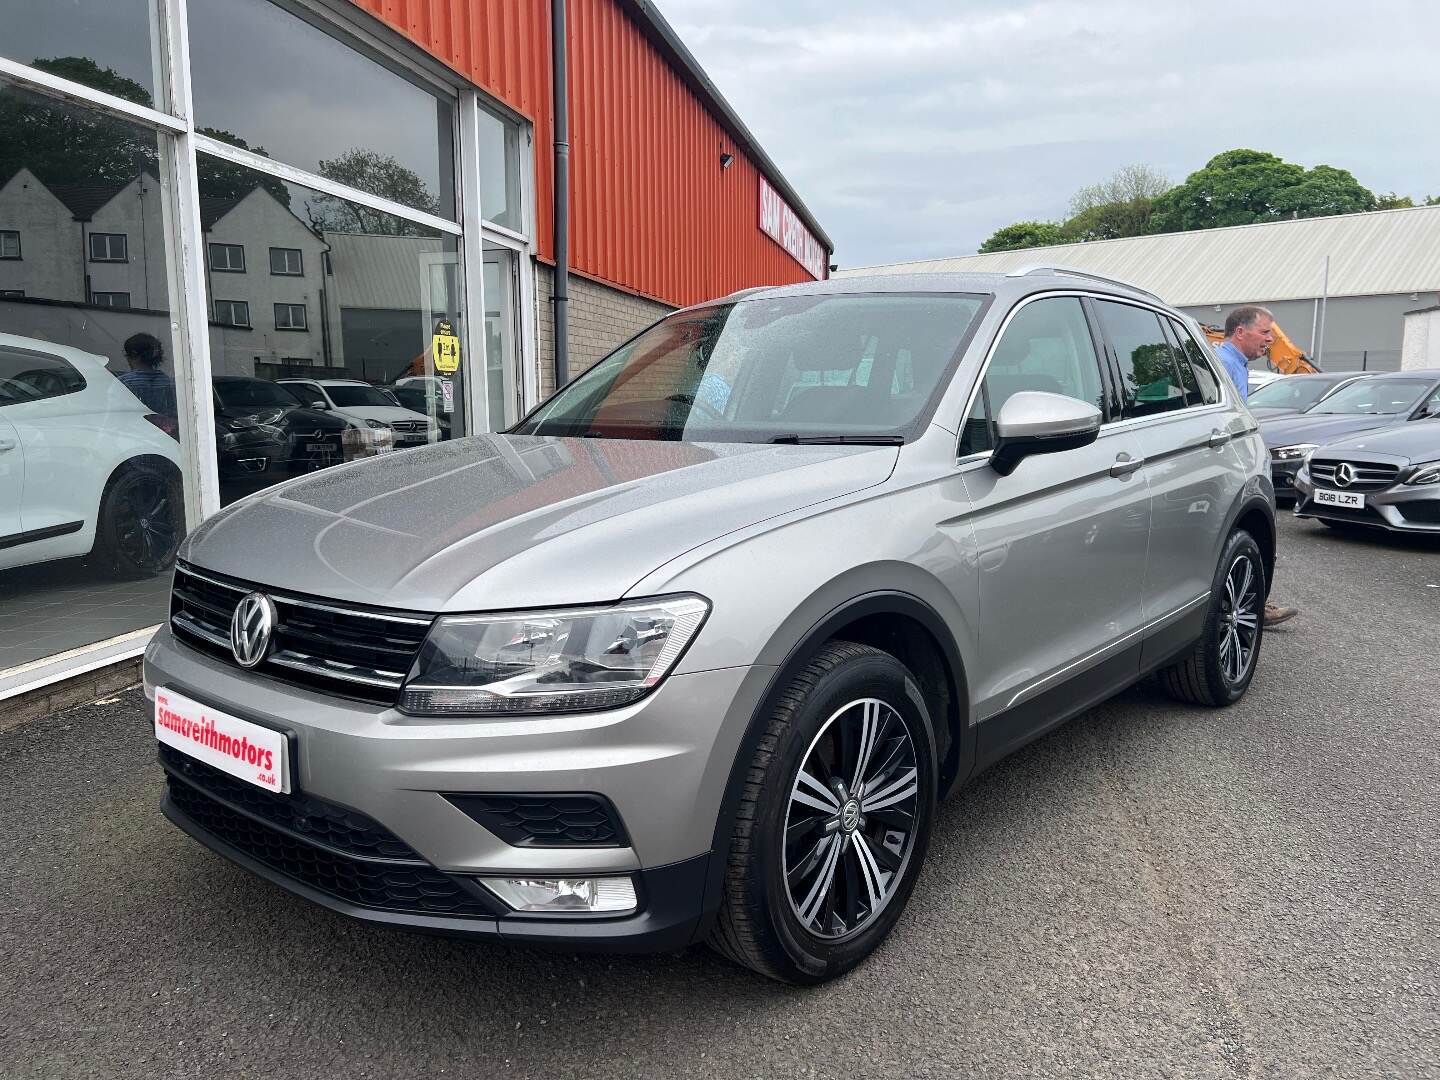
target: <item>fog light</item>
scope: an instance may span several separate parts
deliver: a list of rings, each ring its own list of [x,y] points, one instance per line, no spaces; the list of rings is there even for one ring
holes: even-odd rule
[[[481,882],[514,910],[525,912],[545,912],[566,914],[585,913],[619,914],[635,910],[637,903],[633,881],[628,877],[604,877],[583,879],[497,878],[480,878]]]

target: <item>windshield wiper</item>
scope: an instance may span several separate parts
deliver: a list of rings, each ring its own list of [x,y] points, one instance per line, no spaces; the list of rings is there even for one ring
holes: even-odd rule
[[[905,445],[904,436],[876,434],[837,434],[803,435],[795,433],[786,433],[774,436],[767,441],[771,443],[801,445],[858,445],[891,446]]]

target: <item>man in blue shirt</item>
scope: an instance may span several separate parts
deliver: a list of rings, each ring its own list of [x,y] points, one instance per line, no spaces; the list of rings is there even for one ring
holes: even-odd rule
[[[164,359],[163,345],[155,336],[144,332],[133,334],[124,343],[124,352],[129,369],[117,377],[152,413],[172,418],[177,416],[174,378],[160,369]]]
[[[1226,336],[1224,341],[1215,351],[1233,382],[1242,400],[1248,399],[1248,363],[1267,353],[1273,342],[1273,316],[1269,310],[1257,305],[1245,305],[1236,308],[1227,316],[1224,326]],[[1266,626],[1273,626],[1293,618],[1298,612],[1294,607],[1282,607],[1267,600],[1263,617]]]
[[[1273,315],[1266,308],[1256,305],[1245,305],[1235,309],[1227,316],[1224,327],[1226,336],[1224,342],[1215,350],[1243,401],[1248,398],[1248,364],[1266,353],[1273,343]]]

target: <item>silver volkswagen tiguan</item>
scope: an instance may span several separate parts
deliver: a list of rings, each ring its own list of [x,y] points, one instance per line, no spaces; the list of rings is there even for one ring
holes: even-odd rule
[[[1189,319],[1137,288],[1052,267],[1009,274],[864,277],[755,290],[673,313],[610,354],[504,434],[469,438],[353,463],[269,488],[211,518],[187,539],[175,573],[170,623],[149,644],[144,671],[167,781],[163,812],[199,842],[291,892],[372,923],[520,942],[631,950],[672,949],[703,940],[750,968],[792,983],[818,983],[853,968],[885,938],[914,890],[939,800],[996,760],[1151,672],[1181,700],[1212,707],[1236,702],[1255,674],[1275,544],[1273,495],[1264,443]]]

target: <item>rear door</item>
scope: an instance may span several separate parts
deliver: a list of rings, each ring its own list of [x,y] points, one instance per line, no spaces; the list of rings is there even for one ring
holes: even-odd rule
[[[1140,452],[1133,433],[1110,424],[1093,444],[1072,451],[1028,457],[1007,477],[989,468],[996,419],[1006,400],[1021,390],[1054,392],[1089,402],[1108,413],[1110,397],[1101,370],[1100,354],[1079,295],[1046,295],[1021,302],[997,338],[961,432],[960,469],[971,503],[978,562],[980,665],[971,675],[978,718],[994,722],[981,727],[981,755],[999,755],[1056,719],[1066,701],[1084,705],[1107,695],[1137,677],[1142,612],[1140,583],[1144,575],[1150,511],[1145,479],[1135,466]]]
[[[1151,502],[1149,554],[1144,579],[1145,662],[1159,662],[1165,654],[1193,640],[1204,613],[1227,515],[1249,476],[1232,441],[1249,427],[1248,417],[1222,404],[1219,379],[1186,327],[1168,315],[1153,308],[1114,299],[1093,299],[1119,395],[1122,424],[1139,446]]]
[[[21,515],[24,481],[24,454],[15,428],[5,417],[5,406],[14,400],[6,396],[4,382],[0,379],[0,566],[7,565],[5,555],[13,550],[14,538],[23,531]]]

